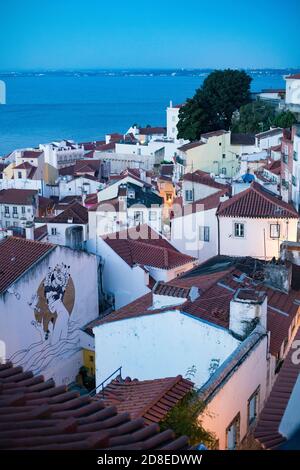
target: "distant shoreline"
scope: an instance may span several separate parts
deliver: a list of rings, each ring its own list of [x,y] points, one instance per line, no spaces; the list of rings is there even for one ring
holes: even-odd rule
[[[0,77],[32,77],[53,76],[57,77],[61,76],[68,77],[85,77],[92,76],[111,77],[115,76],[119,77],[142,76],[148,76],[161,77],[165,76],[170,77],[190,77],[205,76],[215,69],[211,68],[194,68],[172,69],[149,68],[145,69],[91,69],[57,70],[37,70],[15,71],[0,71]],[[256,69],[245,68],[244,70],[251,75],[287,75],[298,70],[297,68],[275,69],[270,68]]]

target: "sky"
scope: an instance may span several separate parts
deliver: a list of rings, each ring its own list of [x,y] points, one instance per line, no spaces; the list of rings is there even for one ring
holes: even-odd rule
[[[1,21],[0,34],[0,71],[60,69],[141,68],[224,68],[228,67],[245,68],[300,68],[299,26],[300,8],[299,0],[206,0],[142,0],[130,2],[126,0],[11,0],[1,3],[0,14]]]

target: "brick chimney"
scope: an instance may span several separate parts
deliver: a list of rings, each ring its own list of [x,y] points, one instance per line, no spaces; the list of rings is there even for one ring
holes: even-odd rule
[[[244,288],[239,288],[236,292],[230,303],[230,315],[229,328],[234,336],[242,340],[246,338],[251,333],[258,323],[265,329],[267,328],[267,297],[265,292],[254,290],[256,289]]]

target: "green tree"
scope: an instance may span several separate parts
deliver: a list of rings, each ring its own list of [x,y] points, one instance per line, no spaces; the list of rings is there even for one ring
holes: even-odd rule
[[[228,70],[217,70],[211,73],[205,80],[201,88],[197,89],[193,98],[187,100],[186,104],[179,110],[178,137],[190,140],[195,140],[199,139],[201,134],[207,132],[220,129],[229,129],[233,113],[241,107],[250,101],[250,84],[252,79],[247,73],[243,71],[227,69]]]
[[[287,110],[288,111],[283,111],[277,114],[274,119],[273,124],[274,126],[284,128],[289,128],[293,126],[293,125],[297,123],[297,120],[295,116],[291,111]]]
[[[240,108],[238,113],[235,113],[232,120],[232,124],[231,129],[233,132],[246,133],[256,133],[265,131],[269,129],[273,124],[275,116],[275,110],[273,106],[261,100],[258,100],[251,103],[245,105]]]
[[[184,435],[188,436],[190,445],[194,445],[202,443],[206,445],[209,448],[216,448],[217,443],[214,436],[203,428],[199,417],[204,412],[205,406],[203,402],[199,398],[196,390],[192,390],[178,403],[171,409],[164,420],[159,424],[162,431],[171,428],[177,437]]]

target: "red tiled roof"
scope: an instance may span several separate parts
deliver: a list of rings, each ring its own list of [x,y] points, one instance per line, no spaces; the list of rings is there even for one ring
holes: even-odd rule
[[[149,228],[148,234],[151,236],[147,239],[144,238],[144,232],[141,231],[139,239],[132,239],[130,235],[132,231],[124,231],[111,234],[104,239],[107,244],[131,267],[135,265],[150,266],[162,269],[171,269],[195,261],[195,259],[176,250],[171,244]]]
[[[186,144],[185,144],[180,147],[178,147],[178,150],[185,152],[191,149],[198,147],[202,145],[205,145],[205,143],[201,141],[196,141],[198,142],[193,142]]]
[[[161,309],[149,309],[153,304],[152,293],[147,294],[128,305],[95,322],[93,326],[115,321],[147,315],[153,315],[158,313],[167,312],[178,309],[195,317],[228,329],[229,323],[230,302],[239,287],[253,287],[253,280],[246,276],[242,282],[237,279],[243,274],[242,268],[226,267],[221,271],[209,273],[209,269],[197,275],[200,266],[167,283],[167,285],[186,288],[194,286],[198,288],[201,292],[200,296],[194,301],[188,300],[180,306],[168,307]],[[298,291],[292,290],[287,294],[261,284],[254,286],[256,290],[265,292],[268,296],[267,329],[271,332],[270,341],[270,353],[275,356],[279,353],[284,342],[289,336],[289,329],[294,319],[300,310],[300,295]],[[247,264],[247,259],[243,262]]]
[[[295,73],[297,74],[292,74],[285,77],[287,79],[300,79],[300,73]]]
[[[32,205],[33,203],[33,198],[39,193],[35,190],[23,189],[8,189],[4,190],[0,190],[0,203],[8,204],[23,205]]]
[[[136,380],[118,378],[112,381],[109,385],[105,387],[103,395],[98,395],[104,399],[104,403],[108,406],[116,406],[118,413],[129,412],[132,419],[140,418],[144,418],[146,424],[149,425],[160,422],[165,418],[167,414],[188,392],[192,390],[194,384],[190,381],[183,378],[180,376],[174,377],[142,381]]]
[[[206,139],[212,137],[220,136],[227,133],[229,131],[223,130],[218,130],[210,132],[202,134],[201,135],[201,139],[202,137]]]
[[[39,208],[45,209],[54,207],[54,202],[51,198],[47,198],[43,196],[39,196]]]
[[[143,418],[135,418],[130,416],[130,409],[119,412],[116,406],[106,406],[104,400],[92,398],[88,395],[80,395],[77,391],[68,390],[67,385],[55,386],[53,379],[45,381],[43,376],[33,376],[32,372],[23,372],[22,367],[13,367],[9,364],[0,365],[0,412],[1,416],[0,431],[0,449],[64,450],[87,450],[92,449],[115,450],[141,450],[145,451],[158,448],[162,451],[183,450],[189,448],[187,437],[182,436],[177,438],[171,430],[160,432],[158,424],[154,423],[147,426]],[[155,414],[155,406],[150,411]]]
[[[263,138],[270,137],[278,134],[283,133],[283,129],[281,128],[273,128],[275,129],[271,129],[267,131],[266,131],[256,134],[256,136],[258,139]]]
[[[292,356],[295,350],[291,348],[278,374],[277,378],[265,405],[260,415],[259,420],[254,433],[255,438],[258,440],[265,449],[275,449],[286,440],[279,431],[280,424],[292,394],[296,382],[300,373],[300,364],[292,361]],[[300,331],[299,329],[294,339],[298,341],[300,340]]]
[[[1,261],[0,274],[0,293],[5,292],[7,288],[36,263],[40,260],[52,250],[56,247],[55,246],[47,243],[43,243],[35,241],[12,237],[4,238],[0,243],[0,257]]]
[[[25,158],[37,158],[44,153],[42,152],[44,151],[40,151],[36,150],[37,151],[24,150],[22,153],[22,157]]]
[[[266,218],[299,218],[299,215],[292,205],[284,202],[277,197],[264,190],[260,184],[253,182],[248,189],[239,193],[221,204],[217,212],[218,216],[233,217]]]
[[[47,236],[47,224],[43,225],[34,229],[34,240],[40,241],[41,240]]]
[[[281,160],[270,160],[270,161],[265,167],[265,169],[271,172],[276,175],[280,175],[281,171]]]
[[[160,134],[166,134],[166,128],[164,127],[147,127],[145,128],[139,128],[139,131],[141,135],[145,135]]]
[[[216,182],[210,175],[210,174],[200,170],[196,170],[195,172],[191,173],[187,173],[183,176],[183,180],[186,181],[202,184],[211,187],[218,189],[223,189],[228,188],[228,186],[224,184]]]
[[[36,168],[28,162],[23,162],[25,163],[22,163],[14,167],[14,169],[29,169],[31,170],[32,168]]]
[[[77,224],[87,224],[88,222],[88,210],[78,202],[76,201],[71,204],[62,212],[56,216],[51,219],[51,223],[71,223],[68,221],[72,220],[72,223]]]

